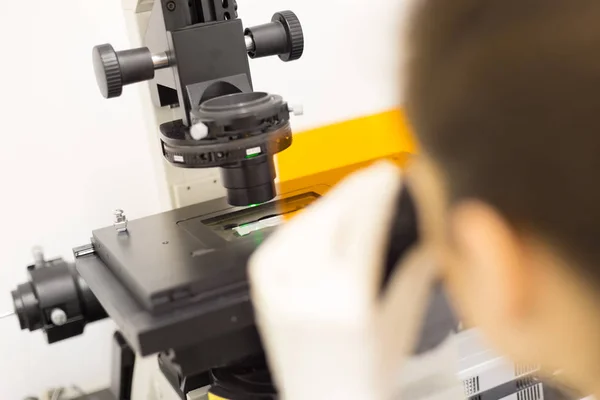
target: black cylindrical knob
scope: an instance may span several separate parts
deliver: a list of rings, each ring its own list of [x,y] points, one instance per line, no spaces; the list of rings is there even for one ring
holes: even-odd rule
[[[107,314],[88,286],[75,270],[75,266],[60,259],[51,261],[40,267],[32,266],[28,267],[30,278],[29,282],[20,285],[12,293],[15,313],[18,317],[21,330],[35,331],[41,329],[45,331],[49,343],[57,342],[82,333],[86,324],[106,318]],[[61,323],[56,322],[52,316],[54,312],[63,313],[65,320]]]
[[[105,44],[94,47],[93,52],[93,61],[98,85],[102,95],[106,98],[118,97],[122,94],[123,86],[152,79],[154,78],[155,68],[151,52],[147,47],[116,52],[110,44]]]
[[[302,55],[304,50],[304,37],[301,24],[297,16],[292,11],[284,11],[274,14],[272,22],[246,29],[245,35],[251,37],[254,43],[253,48],[248,51],[251,58],[258,58],[277,55],[284,61],[291,61],[299,59]]]
[[[34,331],[42,328],[43,324],[42,317],[42,312],[39,306],[39,302],[35,294],[32,284],[29,282],[19,285],[12,293],[14,309],[19,321],[20,327],[23,330],[28,329],[26,330]]]

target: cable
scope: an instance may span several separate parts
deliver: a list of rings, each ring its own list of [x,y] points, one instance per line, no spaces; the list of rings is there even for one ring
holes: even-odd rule
[[[15,315],[15,314],[14,310],[13,312],[9,312],[2,314],[0,314],[0,320],[6,318],[11,317]]]
[[[78,386],[73,384],[71,388],[78,393],[78,395],[82,397],[83,399],[87,399],[88,398],[87,393]]]
[[[59,400],[60,396],[64,393],[64,388],[57,388],[59,389],[54,389],[53,394],[52,392],[51,400]]]
[[[60,400],[65,393],[66,389],[65,387],[60,387],[62,388],[53,389],[52,394],[50,400]],[[87,399],[88,397],[86,392],[78,386],[77,385],[73,385],[69,388],[71,389],[75,392],[83,399]]]

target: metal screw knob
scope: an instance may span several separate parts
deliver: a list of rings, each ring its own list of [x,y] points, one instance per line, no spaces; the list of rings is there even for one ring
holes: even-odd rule
[[[43,248],[39,246],[36,246],[32,248],[32,253],[34,261],[34,264],[36,268],[41,268],[45,266],[45,260]]]
[[[59,308],[56,308],[52,310],[50,315],[50,319],[53,324],[57,326],[61,326],[66,324],[68,320],[67,315],[64,310],[63,310]]]
[[[119,209],[118,209],[114,211],[114,226],[118,233],[126,232],[127,231],[128,221],[126,215],[125,215],[123,210]]]

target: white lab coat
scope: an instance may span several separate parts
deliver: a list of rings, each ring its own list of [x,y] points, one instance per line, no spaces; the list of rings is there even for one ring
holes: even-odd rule
[[[450,340],[435,355],[409,359],[427,304],[428,294],[436,277],[436,268],[421,254],[411,256],[399,275],[391,281],[387,296],[381,300],[379,291],[386,246],[397,197],[402,185],[400,170],[390,164],[382,163],[353,175],[334,189],[324,198],[282,227],[255,253],[250,263],[251,291],[257,318],[274,378],[285,400],[345,399],[379,400],[403,397],[407,399],[460,399],[462,394],[461,386],[456,381],[456,351]]]

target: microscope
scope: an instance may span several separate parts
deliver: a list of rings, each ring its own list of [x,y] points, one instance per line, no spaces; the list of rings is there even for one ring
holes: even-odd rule
[[[117,51],[108,43],[93,48],[93,63],[100,92],[106,98],[120,97],[125,86],[149,80],[153,103],[158,107],[172,107],[180,117],[162,125],[158,137],[164,158],[174,166],[182,168],[220,168],[227,197],[129,222],[123,211],[116,211],[114,225],[93,231],[90,244],[74,248],[75,265],[61,259],[45,261],[41,255],[28,269],[30,281],[20,286],[12,293],[15,311],[22,329],[44,330],[49,344],[82,334],[86,324],[109,317],[117,324],[112,392],[115,399],[130,399],[134,353],[142,357],[157,354],[161,370],[181,398],[202,387],[210,387],[211,394],[227,398],[272,398],[277,394],[269,378],[248,292],[246,262],[254,250],[281,221],[306,207],[321,195],[318,188],[290,194],[277,192],[274,156],[292,146],[290,114],[302,112],[292,109],[281,96],[253,90],[249,59],[276,56],[286,62],[298,60],[304,52],[304,37],[300,21],[292,11],[276,12],[269,23],[245,28],[238,16],[236,0],[158,0],[154,2],[144,42],[146,47]]]
[[[132,221],[120,210],[115,210],[113,226],[93,230],[90,243],[74,248],[74,265],[61,259],[47,260],[36,250],[34,264],[28,267],[29,280],[12,292],[14,308],[22,330],[43,330],[50,344],[83,334],[86,324],[110,317],[119,328],[113,339],[113,369],[110,389],[84,399],[128,400],[132,398],[133,373],[138,357],[157,355],[159,369],[179,399],[276,400],[278,392],[272,381],[255,321],[249,291],[246,267],[250,255],[281,223],[307,207],[327,191],[327,183],[283,193],[276,185],[275,155],[288,149],[294,143],[289,116],[303,114],[301,109],[291,107],[280,95],[254,91],[248,59],[277,56],[285,63],[300,59],[304,51],[303,29],[297,16],[291,11],[276,12],[267,24],[245,28],[238,16],[237,0],[154,0],[143,48],[117,51],[108,43],[93,48],[93,64],[101,95],[109,99],[122,95],[125,86],[147,81],[155,107],[171,107],[179,117],[161,125],[157,137],[163,157],[174,167],[196,169],[219,168],[227,196]],[[388,280],[399,258],[418,240],[417,221],[409,192],[399,196],[398,215],[392,228],[385,275]],[[441,290],[435,290],[417,353],[426,352],[439,345],[457,325]],[[488,398],[482,395],[495,386],[466,361],[463,377],[465,398]],[[505,393],[539,390],[538,383],[531,375],[531,367],[506,377]]]

